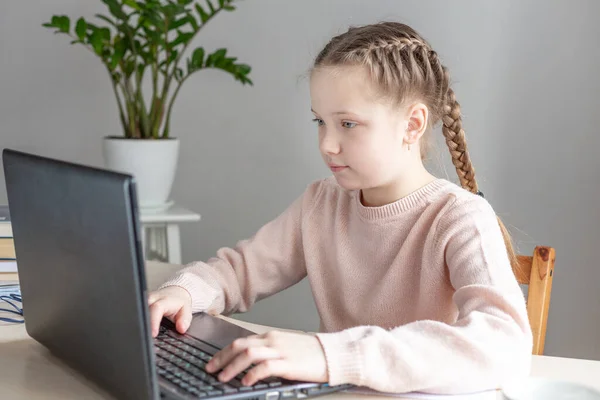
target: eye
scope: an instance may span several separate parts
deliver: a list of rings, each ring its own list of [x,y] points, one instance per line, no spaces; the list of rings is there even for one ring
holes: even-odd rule
[[[324,125],[324,121],[323,120],[318,118],[314,118],[312,121],[317,123],[318,126],[322,126]]]
[[[357,123],[348,121],[343,121],[342,124],[343,127],[349,129],[353,128],[357,126]]]

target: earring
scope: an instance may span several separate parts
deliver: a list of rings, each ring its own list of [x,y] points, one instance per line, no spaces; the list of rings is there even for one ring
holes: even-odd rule
[[[408,151],[412,150],[411,149],[411,145],[409,143],[408,145]]]

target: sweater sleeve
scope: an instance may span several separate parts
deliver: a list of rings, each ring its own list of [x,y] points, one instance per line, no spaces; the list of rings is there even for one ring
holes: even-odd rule
[[[309,186],[305,192],[286,210],[276,218],[259,229],[253,237],[241,241],[233,248],[220,248],[215,256],[206,262],[193,262],[178,272],[175,276],[159,287],[180,286],[187,290],[192,297],[192,312],[208,312],[212,314],[228,314],[248,311],[256,301],[274,294],[297,283],[306,276],[302,239],[302,224],[303,214],[307,213],[314,203],[321,187],[319,181]]]
[[[512,271],[495,213],[484,199],[469,195],[467,199],[456,200],[439,219],[434,246],[445,249],[445,259],[451,283],[455,290],[453,300],[458,310],[457,320],[452,324],[429,320],[421,320],[388,330],[372,326],[359,326],[335,333],[317,334],[325,352],[331,385],[349,383],[384,392],[401,393],[415,391],[448,394],[465,393],[498,388],[509,380],[525,376],[529,373],[532,347],[532,335],[528,320],[524,297]]]

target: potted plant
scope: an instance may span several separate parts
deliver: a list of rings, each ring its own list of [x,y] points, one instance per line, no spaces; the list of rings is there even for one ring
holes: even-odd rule
[[[151,208],[163,208],[169,205],[168,199],[175,173],[179,149],[179,140],[171,135],[170,126],[173,106],[182,86],[192,74],[207,68],[215,68],[227,72],[243,84],[253,84],[248,76],[251,70],[248,65],[235,62],[237,58],[229,57],[226,49],[219,49],[209,54],[201,47],[190,51],[189,46],[200,30],[221,11],[234,11],[233,0],[206,0],[201,4],[191,0],[101,0],[108,7],[109,15],[96,14],[100,24],[94,24],[80,17],[74,25],[68,16],[56,15],[43,25],[71,38],[71,44],[81,45],[97,56],[105,66],[116,98],[123,135],[110,135],[104,138],[103,154],[107,168],[133,174],[137,181],[140,207]],[[149,95],[145,95],[144,88],[150,88]]]

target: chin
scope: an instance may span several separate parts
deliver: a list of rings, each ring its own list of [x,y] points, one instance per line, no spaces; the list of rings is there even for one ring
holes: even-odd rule
[[[364,189],[364,186],[359,183],[358,181],[338,176],[334,174],[334,176],[339,186],[346,190],[359,190]]]

